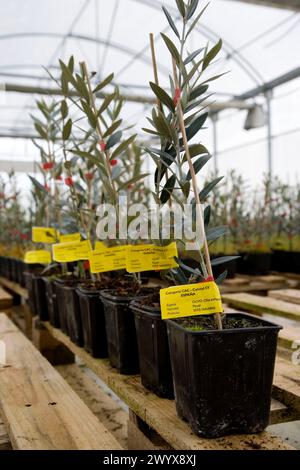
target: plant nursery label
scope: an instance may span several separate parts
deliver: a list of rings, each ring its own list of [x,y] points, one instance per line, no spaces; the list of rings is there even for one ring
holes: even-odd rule
[[[89,254],[92,249],[91,242],[87,240],[85,241],[76,242],[62,243],[53,245],[53,258],[55,261],[64,263],[67,262],[71,262],[83,260],[87,260],[89,258]]]
[[[30,251],[25,253],[24,262],[27,264],[50,264],[51,262],[51,255],[48,251],[44,250],[39,250],[35,251]]]
[[[57,234],[56,230],[52,228],[38,227],[33,227],[32,230],[32,241],[36,243],[49,243],[49,244],[58,242],[57,241]]]
[[[223,312],[223,309],[221,297],[219,289],[215,282],[206,282],[202,283],[180,286],[176,286],[160,290],[160,298],[162,315],[162,319],[170,319],[193,316],[219,313]]]
[[[178,257],[178,254],[176,242],[174,242],[169,245],[164,247],[153,245],[139,245],[135,246],[133,245],[127,246],[126,261],[126,270],[130,273],[147,271],[152,270],[160,270],[169,269],[179,266],[174,259],[174,257]]]
[[[95,244],[94,250],[101,250],[106,248],[106,246],[103,242],[99,241],[96,241]]]
[[[108,248],[107,247],[90,252],[89,256],[90,266],[91,273],[95,274],[105,272],[124,269],[126,268],[126,252],[127,246],[120,246],[116,247],[112,247]]]
[[[76,233],[72,234],[68,234],[62,235],[60,233],[59,238],[60,243],[76,242],[80,242],[81,241],[81,237],[80,233]]]

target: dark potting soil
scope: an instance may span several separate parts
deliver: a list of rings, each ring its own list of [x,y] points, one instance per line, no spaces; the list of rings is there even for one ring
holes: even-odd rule
[[[80,284],[82,288],[87,290],[91,292],[95,292],[101,290],[114,290],[114,294],[122,297],[131,296],[133,292],[134,294],[140,290],[140,285],[132,279],[121,277],[112,278],[108,276],[106,277],[101,276],[101,280],[95,280],[97,281],[89,280],[82,280]]]
[[[198,332],[196,331],[201,331],[216,330],[216,326],[215,321],[213,316],[199,316],[197,317],[188,317],[180,319],[174,320],[177,324],[188,330]],[[262,324],[259,320],[246,318],[235,318],[229,317],[225,315],[222,321],[224,331],[225,330],[239,329],[252,328],[257,328],[262,326]]]
[[[159,289],[158,291],[146,297],[139,300],[139,305],[145,307],[149,307],[158,310],[160,309],[160,300]]]

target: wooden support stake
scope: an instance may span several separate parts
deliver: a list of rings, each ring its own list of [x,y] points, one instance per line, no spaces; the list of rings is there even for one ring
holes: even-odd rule
[[[180,98],[177,103],[177,107],[179,123],[181,130],[182,134],[183,142],[190,171],[192,178],[192,182],[195,200],[196,202],[196,209],[198,221],[200,222],[201,236],[203,240],[204,257],[207,270],[209,276],[213,278],[213,273],[211,263],[208,245],[205,231],[204,222],[203,216],[201,208],[201,204],[195,171],[190,154],[186,132],[184,121],[184,116]],[[180,89],[175,59],[173,57],[173,68],[174,82],[176,89]],[[222,322],[220,313],[216,313],[215,316],[216,323],[219,330],[222,330]]]

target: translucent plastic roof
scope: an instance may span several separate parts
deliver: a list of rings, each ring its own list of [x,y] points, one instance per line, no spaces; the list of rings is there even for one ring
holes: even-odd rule
[[[115,71],[115,81],[127,94],[150,95],[148,83],[153,77],[149,44],[149,32],[156,35],[156,49],[161,84],[168,84],[168,72],[171,66],[170,57],[158,34],[162,31],[170,31],[161,9],[163,3],[171,13],[176,12],[174,0],[0,0],[0,83],[39,86],[54,86],[43,67],[49,67],[55,76],[58,58],[67,59],[72,53],[77,61],[85,60],[91,70],[97,71],[100,77]],[[297,13],[290,10],[278,9],[226,0],[213,0],[208,7],[196,32],[191,37],[191,49],[200,47],[208,41],[212,44],[222,37],[224,44],[223,50],[211,73],[231,72],[212,84],[218,101],[226,101],[281,75],[299,66],[300,19]],[[32,127],[28,116],[34,106],[36,94],[0,93],[0,134],[31,133]],[[221,112],[218,137],[220,156],[224,151],[224,163],[227,157],[226,149],[242,146],[255,139],[264,143],[265,129],[251,131],[251,135],[242,129],[245,113],[231,111]],[[288,132],[299,125],[299,79],[294,81],[275,91],[274,108],[278,112],[274,118],[274,133]],[[12,159],[35,158],[35,150],[28,141],[1,138],[0,143],[0,158]],[[144,105],[128,104],[127,116],[130,121],[136,123],[139,131],[146,112]],[[256,151],[264,172],[265,148]],[[295,142],[290,147],[289,154],[295,150]],[[211,131],[206,134],[211,140]],[[240,164],[241,153],[237,152]],[[223,168],[231,166],[229,161]],[[299,131],[296,137],[299,144]]]

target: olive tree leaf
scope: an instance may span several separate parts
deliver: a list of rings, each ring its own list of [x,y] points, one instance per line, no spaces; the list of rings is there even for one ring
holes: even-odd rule
[[[121,140],[122,136],[122,131],[117,131],[116,133],[112,134],[108,140],[106,145],[106,149],[110,149],[111,148],[115,145]]]
[[[163,11],[168,21],[170,26],[174,32],[176,36],[180,39],[180,35],[176,26],[170,14],[167,9],[163,6],[162,7]]]
[[[219,257],[212,260],[211,263],[212,266],[216,266],[224,264],[235,260],[241,257],[239,256],[225,256],[223,257]]]
[[[114,73],[112,73],[105,79],[100,83],[99,83],[93,91],[93,93],[96,93],[100,91],[101,90],[112,81],[114,77]]]
[[[161,102],[162,103],[166,105],[170,110],[170,111],[174,113],[175,111],[175,107],[174,102],[170,96],[159,86],[152,82],[150,82],[150,85],[154,93]]]
[[[176,180],[177,179],[175,175],[172,175],[168,180],[165,185],[162,191],[160,198],[160,202],[163,204],[165,204],[170,198],[175,186]]]
[[[197,174],[206,164],[211,158],[211,155],[201,156],[198,160],[197,159],[193,165],[195,174]],[[189,181],[193,178],[192,177],[190,170],[186,176],[186,180]]]
[[[63,129],[62,137],[64,141],[68,140],[71,134],[72,128],[72,121],[70,118],[64,126]]]
[[[212,190],[224,177],[223,176],[217,178],[205,186],[205,188],[201,191],[199,195],[201,203],[204,203],[208,196]]]
[[[212,47],[209,52],[205,55],[203,62],[202,70],[204,70],[208,67],[211,62],[217,55],[221,49],[222,47],[222,40],[220,39],[216,45]]]
[[[162,33],[161,34],[161,35],[172,56],[175,60],[177,64],[180,64],[181,61],[179,52],[178,51],[175,45],[171,40],[169,37]]]
[[[185,9],[185,5],[183,1],[184,0],[176,0],[176,2],[178,10],[183,18],[185,18],[186,13]]]

